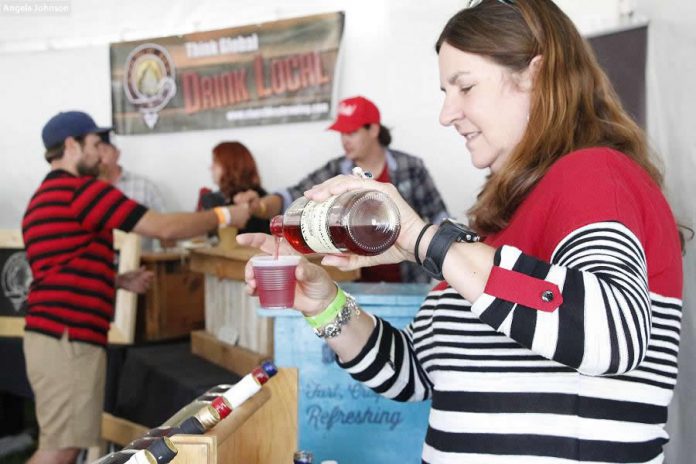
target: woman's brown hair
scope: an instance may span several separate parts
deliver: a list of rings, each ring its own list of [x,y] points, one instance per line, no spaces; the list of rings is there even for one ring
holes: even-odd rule
[[[219,164],[222,168],[222,174],[219,187],[222,193],[230,200],[236,193],[252,189],[258,189],[261,185],[260,178],[255,161],[249,150],[242,143],[234,141],[235,142],[223,142],[217,145],[213,150],[213,161]]]
[[[643,131],[624,110],[610,82],[598,63],[589,45],[581,36],[569,18],[550,0],[515,0],[508,2],[497,0],[483,0],[480,4],[459,12],[448,21],[436,44],[436,52],[445,43],[466,52],[484,56],[514,72],[525,70],[535,56],[542,56],[534,80],[528,126],[522,139],[506,161],[504,169],[490,175],[472,208],[468,212],[471,226],[484,236],[504,229],[516,209],[553,163],[566,154],[582,148],[597,146],[611,147],[627,155],[642,167],[661,188],[663,177]]]

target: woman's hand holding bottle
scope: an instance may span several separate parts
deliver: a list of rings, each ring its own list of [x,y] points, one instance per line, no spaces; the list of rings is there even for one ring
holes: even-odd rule
[[[425,223],[401,196],[395,187],[391,184],[363,178],[357,176],[339,175],[311,188],[304,195],[311,200],[319,202],[323,201],[334,195],[338,195],[351,190],[377,190],[389,196],[399,210],[401,229],[395,244],[382,254],[371,256],[361,256],[352,254],[346,255],[328,255],[323,258],[322,264],[336,267],[342,270],[349,270],[382,264],[390,264],[408,260],[414,260],[413,252],[416,239]]]

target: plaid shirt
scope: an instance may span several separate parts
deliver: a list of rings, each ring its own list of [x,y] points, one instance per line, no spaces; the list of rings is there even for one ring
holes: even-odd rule
[[[449,216],[445,205],[422,159],[399,151],[386,149],[386,165],[392,182],[405,200],[424,220],[434,223],[438,223]],[[341,174],[350,175],[355,164],[350,160],[342,156],[330,161],[320,168],[311,173],[294,186],[275,192],[283,198],[284,211],[293,201],[302,196],[304,191],[331,178]],[[403,262],[399,266],[403,282],[429,282],[429,278],[415,263]]]
[[[153,182],[144,177],[126,170],[122,169],[121,175],[115,186],[125,195],[131,199],[147,207],[158,212],[164,212],[164,203],[163,198],[159,190]]]
[[[121,176],[115,185],[124,195],[148,208],[158,212],[165,212],[164,203],[163,198],[159,190],[153,182],[142,176],[123,169],[122,168]],[[143,236],[141,244],[143,250],[150,251],[157,249],[156,241],[152,238]]]

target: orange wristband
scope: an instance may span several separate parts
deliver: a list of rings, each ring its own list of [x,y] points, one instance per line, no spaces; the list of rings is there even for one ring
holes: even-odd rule
[[[225,226],[231,224],[231,214],[228,208],[224,207],[216,207],[213,209],[218,219],[219,226]]]

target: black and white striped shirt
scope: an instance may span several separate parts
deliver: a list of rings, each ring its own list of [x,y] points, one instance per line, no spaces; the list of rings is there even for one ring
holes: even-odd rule
[[[668,439],[664,426],[676,379],[681,313],[681,258],[673,216],[660,192],[625,155],[605,149],[591,149],[571,154],[558,162],[519,208],[508,229],[488,242],[497,247],[493,272],[483,295],[471,304],[444,282],[429,294],[413,322],[400,332],[381,319],[360,355],[342,366],[355,378],[382,395],[400,401],[433,400],[422,458],[426,463],[492,463],[539,464],[573,462],[616,463],[662,463],[662,448]],[[571,198],[566,180],[570,172],[578,184],[589,182],[598,190],[585,198]],[[559,292],[550,307],[539,299],[538,306],[530,298],[538,284]],[[625,180],[618,182],[605,171],[616,173]],[[551,213],[554,226],[541,219]],[[593,207],[577,210],[589,200]],[[568,195],[559,197],[557,189],[563,189]],[[603,220],[588,221],[593,215]],[[648,209],[652,216],[640,215]],[[634,202],[625,203],[627,194]]]

